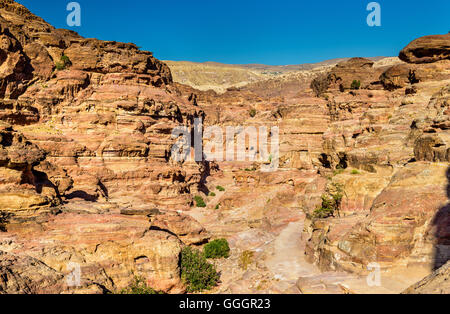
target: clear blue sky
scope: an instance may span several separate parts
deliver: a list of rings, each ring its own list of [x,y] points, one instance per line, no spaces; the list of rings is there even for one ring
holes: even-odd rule
[[[366,19],[369,12],[365,10],[370,0],[206,0],[78,0],[82,8],[82,26],[71,28],[66,25],[68,0],[17,0],[57,28],[69,28],[86,37],[135,43],[146,50],[153,51],[157,58],[165,60],[214,61],[233,64],[258,63],[277,65],[306,63],[341,57],[366,56],[395,56],[410,41],[423,35],[447,33],[450,29],[450,0],[378,0],[382,9],[382,27],[367,27]]]

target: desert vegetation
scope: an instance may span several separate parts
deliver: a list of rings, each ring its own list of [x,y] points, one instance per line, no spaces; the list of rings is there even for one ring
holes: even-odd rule
[[[187,287],[187,292],[199,292],[213,288],[217,283],[219,279],[219,275],[217,271],[215,266],[209,263],[204,255],[201,251],[189,247],[185,247],[182,251],[181,256],[181,276]]]
[[[210,258],[214,259],[221,258],[228,258],[230,254],[230,248],[227,240],[225,239],[216,239],[205,245],[203,251],[206,258]]]

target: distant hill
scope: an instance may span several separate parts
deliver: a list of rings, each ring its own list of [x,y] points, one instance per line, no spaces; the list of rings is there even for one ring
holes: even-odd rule
[[[298,73],[308,77],[308,73],[302,73],[310,71],[316,72],[323,68],[333,66],[342,61],[348,60],[348,58],[341,58],[337,59],[332,59],[317,63],[309,63],[305,64],[276,66],[260,64],[225,64],[214,62],[209,62],[199,63],[187,61],[164,61],[171,69],[174,81],[203,91],[212,90],[221,93],[225,92],[228,88],[235,87],[239,88],[251,84],[253,84],[272,79],[284,77],[285,75]],[[374,61],[378,61],[387,58],[385,57],[368,58]]]

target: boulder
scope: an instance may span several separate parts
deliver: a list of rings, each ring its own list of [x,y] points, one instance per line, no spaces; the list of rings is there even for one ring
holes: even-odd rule
[[[389,68],[380,76],[380,80],[386,90],[392,90],[400,88],[404,88],[410,84],[418,83],[418,80],[415,75],[415,70],[412,70],[408,65],[402,64],[398,64],[400,65],[395,65]]]
[[[418,64],[423,63],[431,63],[436,62],[441,60],[450,59],[450,34],[446,34],[442,35],[435,35],[425,36],[417,39],[413,41],[409,44],[400,52],[399,57],[402,60],[409,63],[414,63]]]

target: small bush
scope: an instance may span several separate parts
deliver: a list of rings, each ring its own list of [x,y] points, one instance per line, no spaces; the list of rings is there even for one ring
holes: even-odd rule
[[[249,266],[253,263],[253,260],[254,252],[248,250],[243,252],[242,253],[239,260],[239,264],[242,270],[247,270]]]
[[[255,117],[257,113],[256,109],[251,109],[249,112],[250,117],[254,118]]]
[[[195,195],[194,200],[196,203],[196,207],[202,207],[202,208],[206,207],[206,204],[201,196],[196,196]]]
[[[342,185],[334,183],[333,186],[336,192],[322,195],[322,202],[321,206],[316,209],[313,213],[313,218],[319,218],[323,219],[325,218],[334,217],[336,212],[339,212],[341,204],[344,194],[343,190]]]
[[[351,172],[352,175],[359,175],[360,173],[357,169],[353,169]]]
[[[221,192],[224,192],[225,190],[226,189],[221,186],[217,186],[216,189]]]
[[[148,287],[145,281],[142,277],[138,277],[136,276],[133,283],[127,288],[123,289],[118,293],[121,294],[130,294],[137,295],[141,294],[150,295],[159,294],[163,294],[162,292],[158,292],[152,288]]]
[[[212,259],[221,258],[228,258],[230,254],[230,248],[227,240],[225,239],[218,239],[212,241],[204,246],[204,254],[206,258],[214,258]]]
[[[57,70],[60,71],[65,69],[65,65],[62,63],[61,62],[57,62],[56,65],[55,64]]]
[[[55,66],[58,71],[63,70],[72,65],[72,64],[68,56],[64,55],[62,55],[59,62],[56,62]]]
[[[220,208],[220,204],[217,204],[215,208],[215,210],[218,210]]]
[[[353,80],[352,84],[351,85],[351,89],[356,90],[360,89],[361,85],[361,82],[358,80]]]
[[[342,174],[345,170],[346,169],[337,168],[337,169],[333,171],[333,174],[334,176]]]
[[[64,55],[62,55],[60,60],[66,65],[71,65],[71,62],[68,56]]]
[[[206,258],[200,251],[191,249],[190,247],[186,247],[182,250],[181,257],[181,276],[187,287],[187,292],[197,292],[210,289],[214,287],[217,283],[219,279],[219,275],[216,270],[215,266],[207,262]]]
[[[214,197],[217,195],[213,192],[210,192],[209,195],[210,197]]]

